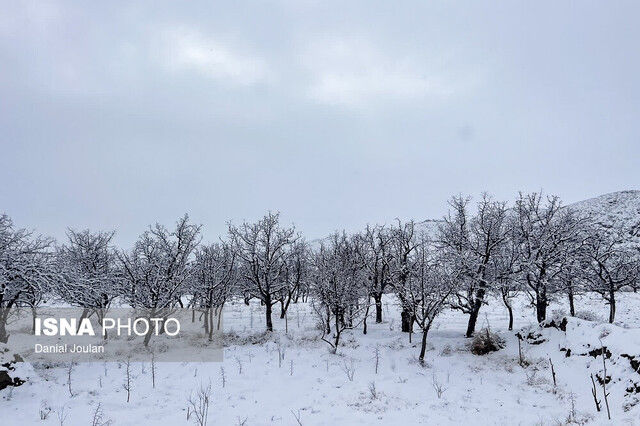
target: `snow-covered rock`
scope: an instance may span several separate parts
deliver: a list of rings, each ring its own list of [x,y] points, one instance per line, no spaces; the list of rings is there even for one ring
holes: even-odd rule
[[[640,405],[640,329],[629,329],[610,324],[597,323],[567,316],[559,320],[551,320],[538,325],[531,325],[523,328],[515,334],[526,346],[527,356],[531,358],[557,358],[560,353],[564,359],[570,358],[573,366],[572,374],[584,376],[585,380],[592,374],[600,385],[605,381],[609,392],[622,396],[623,406],[628,410]],[[606,374],[603,372],[606,362]],[[583,369],[578,368],[582,365]]]
[[[4,344],[0,344],[0,390],[10,386],[20,386],[26,381],[27,377],[24,373],[28,373],[24,367],[24,362],[20,356],[12,351]]]

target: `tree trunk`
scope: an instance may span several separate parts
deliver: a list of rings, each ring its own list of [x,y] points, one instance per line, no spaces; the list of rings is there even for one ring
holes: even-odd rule
[[[214,318],[214,309],[215,308],[211,307],[209,309],[208,318],[206,322],[208,322],[209,326],[208,335],[208,340],[211,341],[213,340]]]
[[[224,306],[224,305],[226,302],[226,300],[221,303],[221,304],[218,311],[217,312],[217,330],[220,330],[222,314]]]
[[[484,288],[479,288],[476,292],[476,296],[473,303],[469,319],[466,333],[466,337],[472,337],[475,331],[476,324],[480,309],[484,300],[485,290]]]
[[[615,293],[613,289],[610,290],[609,299],[610,310],[609,319],[609,323],[613,323],[615,319],[616,307],[615,297]]]
[[[465,336],[469,338],[470,337],[472,337],[475,331],[476,324],[479,311],[474,308],[470,314],[468,322],[468,325],[467,330]]]
[[[9,335],[6,330],[6,321],[4,318],[0,318],[0,343],[2,343],[6,344],[8,341]]]
[[[32,333],[35,334],[36,323],[37,313],[37,308],[34,306],[31,307],[32,317]]]
[[[570,316],[574,317],[575,315],[575,310],[574,295],[573,288],[571,285],[568,290],[568,296],[570,311]]]
[[[513,309],[508,300],[506,297],[503,297],[503,301],[508,311],[509,316],[509,320],[508,329],[509,331],[513,330]]]
[[[340,324],[339,323],[339,316],[335,314],[335,330],[334,349],[334,353],[336,353],[338,348],[339,341],[341,332]]]
[[[150,341],[153,334],[154,330],[155,327],[150,326],[148,331],[145,336],[143,343],[145,347],[147,347]]]
[[[103,340],[108,340],[108,332],[106,328],[104,328],[104,319],[106,315],[107,311],[106,308],[98,308],[96,311],[97,319],[98,317],[98,322],[101,326],[103,331]],[[34,321],[35,319],[35,310],[34,312]]]
[[[373,295],[375,301],[376,311],[376,323],[381,323],[382,321],[382,294],[377,294],[377,293]]]
[[[430,323],[426,325],[426,326],[423,330],[421,345],[421,350],[419,358],[419,360],[421,364],[423,363],[426,350],[427,335],[430,327],[431,323]]]
[[[330,326],[331,313],[328,307],[327,306],[326,313],[326,333],[329,334],[331,333],[331,324]]]
[[[78,326],[76,331],[79,331],[80,327],[81,322],[82,324],[83,319],[88,317],[90,310],[89,308],[84,308],[78,321]]]
[[[272,316],[272,308],[271,299],[269,296],[265,297],[264,303],[266,307],[266,327],[267,331],[273,331]]]
[[[411,333],[413,328],[413,321],[414,319],[412,314],[410,310],[403,308],[402,312],[401,313],[401,328],[402,332],[406,332]]]
[[[4,307],[0,307],[0,343],[7,343],[10,336],[7,332],[6,327],[9,315],[13,302]]]
[[[363,334],[367,335],[368,328],[367,321],[369,313],[370,305],[370,299],[368,296],[367,300],[367,304],[364,315],[363,324]]]
[[[206,335],[209,335],[209,327],[208,312],[210,308],[208,308],[206,312],[205,310],[204,317],[204,330]]]
[[[536,292],[536,309],[537,321],[540,323],[546,320],[546,311],[548,303],[547,304],[546,292]]]
[[[284,303],[284,299],[281,299],[280,302],[280,319],[284,319],[286,314],[285,304]]]

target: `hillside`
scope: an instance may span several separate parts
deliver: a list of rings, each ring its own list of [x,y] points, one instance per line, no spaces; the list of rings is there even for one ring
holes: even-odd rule
[[[640,191],[636,190],[631,190],[627,191],[622,191],[606,194],[593,198],[582,201],[566,206],[582,214],[590,216],[598,224],[607,229],[616,230],[620,230],[634,237],[640,237]]]

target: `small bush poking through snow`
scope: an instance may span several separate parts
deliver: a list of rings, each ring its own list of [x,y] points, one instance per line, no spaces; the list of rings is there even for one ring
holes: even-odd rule
[[[602,319],[595,313],[591,311],[583,310],[581,310],[576,312],[575,317],[581,319],[588,321],[601,322],[602,322]]]
[[[503,338],[497,334],[492,332],[487,328],[483,328],[479,333],[475,335],[471,344],[471,352],[476,355],[483,355],[488,353],[497,351],[505,347],[505,342]]]
[[[453,352],[451,345],[447,344],[441,349],[440,355],[443,356],[450,356]]]
[[[563,318],[567,316],[567,314],[565,310],[561,308],[556,308],[558,309],[553,309],[552,312],[551,319],[555,320],[556,322],[560,322]]]

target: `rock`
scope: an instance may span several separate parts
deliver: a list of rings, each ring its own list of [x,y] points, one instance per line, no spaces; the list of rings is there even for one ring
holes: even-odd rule
[[[17,354],[13,352],[3,344],[0,344],[0,390],[10,386],[20,386],[26,381],[16,375],[15,368],[17,363],[22,363],[23,359]]]
[[[620,356],[624,358],[629,359],[630,364],[632,368],[636,373],[640,374],[640,356],[635,356],[624,353],[623,352]]]
[[[566,332],[568,321],[566,317],[564,317],[561,319],[557,318],[553,319],[548,319],[539,324],[544,328],[552,328],[552,327]]]
[[[521,340],[523,340],[532,345],[538,345],[543,343],[547,341],[543,334],[538,331],[530,331],[527,333],[525,333],[524,330],[515,334]]]

